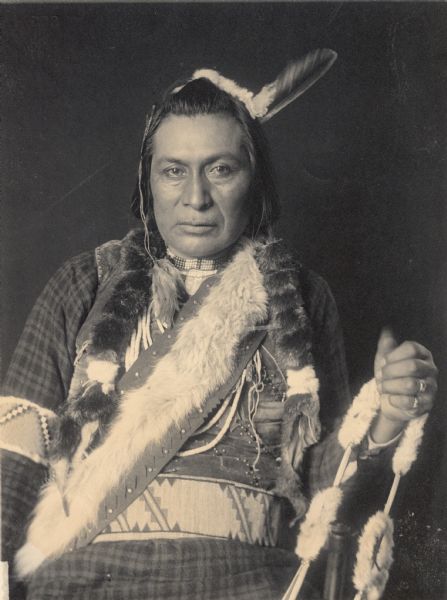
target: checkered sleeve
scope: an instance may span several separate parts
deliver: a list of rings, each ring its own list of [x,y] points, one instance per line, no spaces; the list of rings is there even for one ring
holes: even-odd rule
[[[307,468],[304,475],[308,496],[313,496],[319,489],[323,489],[332,484],[342,453],[341,446],[337,443],[336,431],[338,422],[351,401],[343,337],[337,307],[329,286],[324,279],[312,271],[304,273],[303,282],[303,292],[306,308],[312,324],[313,334],[313,351],[316,372],[320,383],[319,395],[320,399],[320,417],[322,424],[322,441],[310,448],[307,457]]]
[[[303,293],[307,312],[311,321],[313,332],[313,351],[316,371],[320,384],[320,417],[325,427],[331,428],[335,420],[343,414],[350,403],[351,399],[345,353],[344,343],[337,306],[328,284],[324,279],[312,271],[308,271],[304,278]]]
[[[28,318],[23,332],[13,356],[2,387],[2,394],[23,398],[52,410],[56,409],[66,397],[73,371],[73,364],[76,352],[75,345],[77,334],[93,303],[97,286],[97,274],[94,251],[82,254],[66,262],[50,280],[36,302]]]
[[[0,479],[2,496],[1,519],[2,560],[12,561],[13,557],[19,546],[23,543],[24,527],[37,500],[38,492],[46,477],[46,471],[45,467],[17,453],[0,449]]]
[[[23,541],[24,528],[37,497],[39,489],[46,476],[46,467],[37,450],[43,415],[49,413],[46,409],[56,409],[64,400],[68,391],[72,374],[77,334],[92,305],[97,285],[96,265],[94,252],[86,252],[66,262],[50,280],[37,300],[27,320],[25,327],[13,356],[2,387],[0,435],[0,458],[1,490],[2,558],[11,561],[16,550]],[[34,410],[29,407],[40,405]],[[13,586],[14,594],[18,590]]]

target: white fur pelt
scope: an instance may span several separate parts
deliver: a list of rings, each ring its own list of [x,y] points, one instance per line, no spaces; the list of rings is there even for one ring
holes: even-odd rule
[[[365,600],[377,600],[381,597],[389,576],[389,572],[393,559],[393,524],[391,518],[383,512],[378,512],[368,520],[359,539],[359,545],[354,572],[353,582],[358,592],[355,598],[361,598]]]
[[[428,417],[428,413],[426,413],[409,422],[404,431],[403,435],[395,452],[392,463],[394,473],[402,476],[407,474],[417,457],[418,450],[422,441],[424,427]]]
[[[153,319],[167,324],[167,326],[172,326],[175,313],[179,310],[179,290],[184,289],[184,284],[182,278],[181,273],[168,259],[164,258],[155,262],[152,271],[152,281],[151,288],[152,288],[150,312]]]
[[[23,577],[32,573],[45,558],[55,558],[64,552],[83,529],[95,523],[99,506],[113,488],[122,482],[148,445],[159,442],[173,423],[179,423],[190,412],[201,407],[208,395],[226,381],[232,372],[237,347],[244,335],[260,322],[266,319],[268,299],[262,276],[254,259],[255,245],[247,241],[224,271],[220,280],[211,290],[197,314],[183,325],[170,352],[159,361],[151,375],[139,388],[128,391],[122,397],[120,412],[102,444],[74,469],[67,482],[65,497],[69,508],[69,517],[65,515],[58,489],[54,482],[50,482],[43,492],[27,534],[27,541],[17,555],[17,572]]]
[[[320,551],[325,544],[329,536],[331,523],[336,520],[337,512],[341,502],[343,494],[341,488],[337,487],[330,487],[317,493],[311,502],[304,521],[301,526],[296,547],[296,554],[304,561],[313,561],[318,555]]]
[[[298,370],[292,369],[287,369],[287,381],[288,385],[287,396],[292,396],[296,394],[310,394],[318,398],[319,382],[318,378],[316,376],[313,366],[309,365]]]
[[[358,394],[353,401],[343,421],[338,434],[338,439],[342,447],[345,449],[349,446],[354,446],[359,444],[369,431],[371,424],[379,409],[380,405],[380,396],[375,379],[372,379],[364,384]]]

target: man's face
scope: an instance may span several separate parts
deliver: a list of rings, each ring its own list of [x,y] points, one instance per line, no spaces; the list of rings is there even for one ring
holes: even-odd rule
[[[243,232],[248,222],[248,196],[251,179],[251,171],[248,157],[243,145],[243,135],[240,125],[230,115],[221,114],[217,115],[199,115],[194,117],[171,115],[163,121],[154,135],[150,182],[154,203],[155,220],[166,245],[177,255],[186,258],[215,256],[236,242]]]

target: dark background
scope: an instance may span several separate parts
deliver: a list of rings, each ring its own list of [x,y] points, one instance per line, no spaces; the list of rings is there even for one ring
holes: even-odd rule
[[[344,327],[353,391],[372,374],[372,362],[380,326],[391,323],[400,339],[416,339],[431,348],[441,372],[439,399],[428,425],[420,461],[407,480],[406,491],[397,508],[397,560],[388,590],[387,598],[442,598],[446,568],[447,489],[446,402],[447,267],[446,262],[447,122],[447,5],[443,3],[303,3],[0,5],[2,36],[1,272],[3,373],[32,304],[48,278],[66,258],[113,238],[122,237],[135,223],[128,207],[136,176],[139,147],[146,112],[168,84],[200,67],[213,67],[252,90],[273,79],[289,60],[317,47],[331,47],[340,54],[333,70],[308,93],[264,126],[271,145],[284,208],[277,232],[301,253],[303,262],[325,276],[335,293]]]

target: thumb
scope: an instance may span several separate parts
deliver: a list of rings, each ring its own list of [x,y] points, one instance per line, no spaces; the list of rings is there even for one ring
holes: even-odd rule
[[[385,358],[392,350],[398,346],[398,343],[394,334],[390,327],[386,326],[387,327],[382,328],[379,338],[375,360],[375,372],[376,378],[379,370],[383,367],[385,362]]]

